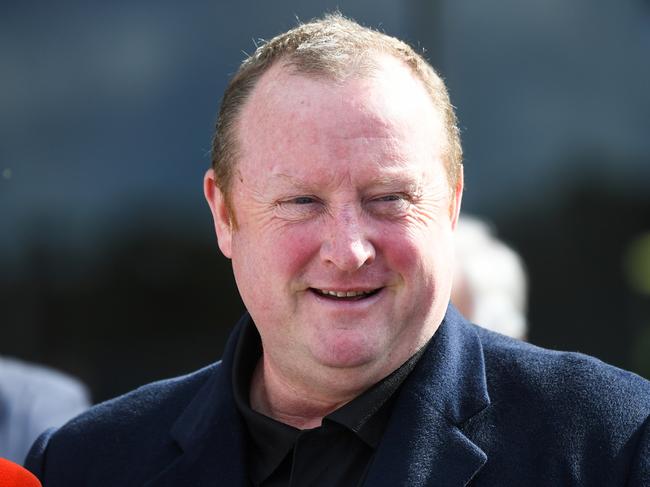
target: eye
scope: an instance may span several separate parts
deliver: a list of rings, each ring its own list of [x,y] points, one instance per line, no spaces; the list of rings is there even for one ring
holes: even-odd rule
[[[291,203],[299,205],[305,205],[316,202],[315,198],[308,196],[300,196],[286,202],[287,203]]]
[[[388,194],[380,195],[370,198],[368,206],[371,212],[380,216],[393,217],[400,217],[405,215],[408,211],[410,204],[410,199],[406,194],[400,193],[392,193]]]
[[[390,195],[381,196],[375,199],[378,201],[386,202],[390,202],[399,201],[404,199],[403,195],[395,194],[388,194]]]
[[[322,202],[317,197],[306,195],[291,197],[277,202],[276,207],[276,214],[281,218],[289,220],[304,220],[320,213],[322,209]]]

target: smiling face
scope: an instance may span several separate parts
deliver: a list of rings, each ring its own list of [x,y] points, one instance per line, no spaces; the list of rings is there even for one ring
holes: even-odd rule
[[[230,257],[240,294],[262,337],[265,365],[288,380],[334,386],[343,376],[351,388],[368,387],[398,367],[432,336],[446,312],[452,277],[452,232],[459,209],[462,181],[451,191],[442,159],[445,145],[442,120],[420,81],[414,78],[407,67],[393,57],[379,57],[379,69],[371,75],[338,83],[297,74],[278,63],[263,75],[242,110],[238,130],[240,149],[231,195],[237,226],[231,227],[223,197],[215,187],[211,170],[206,177],[206,194],[213,212],[220,246],[225,256]]]

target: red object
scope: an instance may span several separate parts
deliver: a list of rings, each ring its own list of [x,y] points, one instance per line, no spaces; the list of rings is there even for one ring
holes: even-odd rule
[[[42,485],[38,479],[34,475],[24,468],[17,464],[3,458],[0,458],[0,487],[42,487]]]

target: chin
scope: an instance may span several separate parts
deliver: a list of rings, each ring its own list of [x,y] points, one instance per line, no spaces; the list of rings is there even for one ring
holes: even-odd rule
[[[377,360],[376,347],[371,344],[367,336],[361,336],[357,333],[339,333],[334,337],[329,337],[325,340],[321,340],[312,348],[314,359],[324,366],[334,368],[356,368],[365,366]]]

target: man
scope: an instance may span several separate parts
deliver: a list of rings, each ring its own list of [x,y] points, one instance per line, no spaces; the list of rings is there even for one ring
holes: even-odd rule
[[[27,464],[47,486],[365,485],[369,486],[556,485],[646,485],[650,477],[648,417],[650,410],[650,385],[645,380],[583,356],[545,351],[469,325],[448,303],[453,273],[453,231],[458,218],[463,184],[460,146],[454,116],[445,87],[431,67],[403,43],[335,15],[299,26],[262,46],[239,68],[224,95],[214,144],[213,168],[207,172],[204,186],[222,253],[231,259],[238,288],[249,312],[234,330],[222,361],[188,376],[153,384],[92,409],[57,431],[48,432],[34,445]]]
[[[22,463],[32,443],[46,428],[59,426],[90,407],[90,398],[86,387],[77,380],[56,370],[7,357],[0,356],[0,457],[8,459],[16,463]]]

